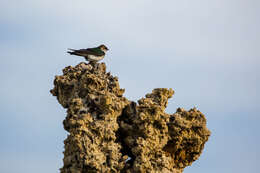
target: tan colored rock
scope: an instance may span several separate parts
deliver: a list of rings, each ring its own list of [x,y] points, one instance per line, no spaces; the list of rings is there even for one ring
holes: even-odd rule
[[[63,122],[64,128],[70,133],[64,142],[65,146],[62,173],[108,172],[164,172],[181,173],[185,167],[189,165],[198,158],[202,151],[205,143],[208,139],[210,133],[206,126],[206,120],[203,114],[194,108],[189,111],[179,108],[176,113],[171,115],[164,112],[168,102],[168,99],[172,97],[174,93],[173,89],[159,88],[155,89],[144,98],[140,99],[138,103],[132,102],[123,97],[124,89],[119,88],[118,78],[106,72],[106,67],[104,63],[91,64],[81,63],[74,67],[66,67],[63,71],[63,75],[55,77],[54,83],[54,87],[51,92],[58,100],[61,105],[67,109],[67,116]]]

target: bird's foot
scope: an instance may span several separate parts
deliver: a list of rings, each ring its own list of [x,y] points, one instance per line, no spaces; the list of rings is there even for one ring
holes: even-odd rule
[[[89,64],[95,69],[96,69],[98,65],[97,61],[89,61]]]

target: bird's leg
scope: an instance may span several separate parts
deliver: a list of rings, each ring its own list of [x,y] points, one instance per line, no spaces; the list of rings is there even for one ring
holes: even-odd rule
[[[98,66],[97,65],[96,61],[89,61],[89,64],[92,65],[92,66],[94,69]]]
[[[94,67],[95,69],[98,68],[98,65],[96,61],[92,62],[94,63]]]

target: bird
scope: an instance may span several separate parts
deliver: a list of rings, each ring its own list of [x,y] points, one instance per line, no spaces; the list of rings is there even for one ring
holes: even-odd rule
[[[84,49],[80,49],[76,50],[77,49],[72,49],[68,48],[68,50],[71,50],[66,52],[70,54],[70,55],[74,55],[81,56],[85,57],[86,60],[90,62],[94,62],[94,63],[99,61],[103,59],[105,55],[105,54],[109,49],[103,44],[97,47]]]

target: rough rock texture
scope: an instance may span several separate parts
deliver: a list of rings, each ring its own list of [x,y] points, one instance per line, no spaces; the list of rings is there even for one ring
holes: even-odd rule
[[[63,123],[64,129],[70,133],[64,142],[65,146],[62,173],[106,172],[127,172],[131,173],[140,172],[164,172],[181,173],[185,167],[191,165],[193,161],[197,160],[201,153],[205,143],[210,135],[210,131],[207,129],[205,116],[199,111],[194,108],[188,111],[178,108],[176,113],[172,114],[164,113],[169,99],[174,93],[173,89],[157,88],[136,103],[128,100],[123,96],[124,90],[119,87],[118,79],[110,74],[106,72],[106,67],[104,63],[91,64],[81,63],[74,67],[69,66],[64,69],[62,76],[56,76],[54,82],[54,87],[51,92],[58,100],[61,105],[67,109],[67,116]]]

